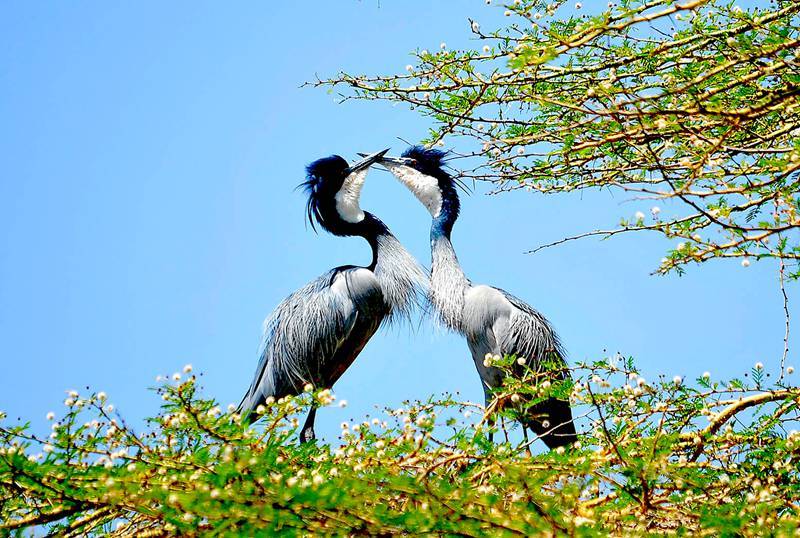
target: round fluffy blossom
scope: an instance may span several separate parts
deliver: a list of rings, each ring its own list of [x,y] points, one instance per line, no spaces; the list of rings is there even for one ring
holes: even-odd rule
[[[678,375],[675,375],[673,379],[673,383],[676,385],[680,385],[682,382],[682,377]]]
[[[794,372],[794,367],[792,366],[790,366],[786,368],[786,373],[789,374],[793,374]]]
[[[304,392],[312,392],[314,388],[312,384],[310,383],[306,383],[304,386]]]
[[[97,393],[97,399],[102,402],[106,400],[107,399],[107,395],[105,392],[101,391]]]
[[[413,70],[413,65],[409,64],[405,66],[405,69],[410,72],[411,71]]]
[[[480,26],[478,22],[477,21],[473,21],[471,27],[473,32],[479,32],[480,28]]]
[[[46,416],[47,420],[54,420],[55,416],[54,412],[50,411],[52,412],[48,412]]]
[[[637,211],[635,214],[635,218],[638,222],[638,220],[643,220],[645,217],[644,213],[640,211]]]
[[[756,362],[754,366],[756,370],[761,370],[764,368],[763,363],[759,362]]]
[[[741,263],[742,267],[749,267],[750,265],[750,260],[746,257],[742,259]]]
[[[444,50],[448,47],[447,46],[445,42],[441,42],[440,45],[440,49]]]
[[[655,206],[651,208],[651,213],[655,218],[661,211],[661,209],[657,206]]]
[[[702,374],[702,377],[705,379],[709,379],[711,375],[710,372],[706,371]]]
[[[347,407],[347,400],[341,400],[339,403],[339,407],[343,408],[346,407]]]
[[[190,364],[186,364],[183,368],[183,372],[189,374],[187,373],[191,373],[193,369],[193,366]]]

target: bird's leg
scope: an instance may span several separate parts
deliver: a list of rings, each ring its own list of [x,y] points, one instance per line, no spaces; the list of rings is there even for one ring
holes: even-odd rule
[[[492,412],[487,418],[487,425],[489,429],[488,439],[490,443],[493,443],[494,434],[493,430],[496,424],[496,415]],[[493,397],[489,389],[484,385],[485,401],[485,413],[489,413],[489,407],[493,400]]]
[[[526,425],[523,423],[521,424],[524,440],[525,452],[528,457],[532,457],[532,453],[530,448],[530,444]]]
[[[306,420],[302,428],[300,435],[300,444],[305,443],[315,439],[314,424],[317,407],[312,405]]]

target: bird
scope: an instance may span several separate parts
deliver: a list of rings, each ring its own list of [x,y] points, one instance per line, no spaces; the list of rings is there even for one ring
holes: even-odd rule
[[[473,284],[466,276],[459,262],[451,240],[451,233],[460,211],[457,182],[444,168],[445,152],[413,145],[398,158],[383,155],[379,162],[414,194],[431,214],[431,270],[429,300],[444,326],[465,336],[483,386],[487,410],[492,399],[492,390],[502,385],[504,373],[485,359],[487,355],[516,355],[527,366],[537,371],[547,359],[565,368],[551,374],[566,380],[565,352],[555,331],[543,315],[522,300],[497,287]],[[577,437],[569,401],[551,398],[532,406],[522,419],[522,426],[531,428],[550,449],[573,444]]]
[[[358,236],[367,240],[372,252],[372,262],[366,267],[347,265],[333,268],[283,300],[265,321],[257,368],[251,384],[237,410],[249,423],[258,419],[258,408],[270,397],[275,399],[303,392],[308,384],[317,389],[331,388],[353,362],[382,323],[409,316],[427,292],[428,275],[379,218],[360,208],[359,197],[369,169],[388,149],[366,157],[351,166],[339,155],[317,159],[306,167],[306,182],[300,185],[307,192],[306,216],[315,232],[317,226],[336,236]],[[314,427],[317,407],[313,404],[299,435],[301,444],[315,439]]]

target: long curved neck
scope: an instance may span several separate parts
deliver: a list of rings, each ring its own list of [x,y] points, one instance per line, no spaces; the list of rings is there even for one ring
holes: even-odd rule
[[[471,285],[461,267],[451,241],[451,231],[457,217],[457,209],[454,209],[445,202],[439,215],[433,220],[431,230],[431,254],[432,258],[430,299],[437,310],[443,323],[453,330],[462,331],[462,324],[464,304],[464,294]]]
[[[370,264],[367,268],[374,271],[382,259],[381,255],[383,251],[382,245],[384,237],[394,237],[386,225],[372,214],[368,212],[364,212],[364,219],[356,225],[358,229],[353,235],[357,235],[365,238],[371,247],[372,253],[372,260]]]
[[[416,260],[402,245],[383,222],[369,212],[365,212],[366,233],[360,235],[366,238],[372,248],[373,260],[368,268],[373,272],[378,280],[386,303],[389,308],[390,319],[397,316],[408,317],[427,291],[428,285],[428,276]]]

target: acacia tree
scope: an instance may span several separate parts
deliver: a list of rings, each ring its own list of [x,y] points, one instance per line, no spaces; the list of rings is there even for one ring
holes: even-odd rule
[[[227,413],[197,392],[197,378],[186,368],[188,379],[177,372],[156,389],[166,402],[144,430],[130,427],[102,392],[68,394],[65,413],[49,413],[53,432],[43,437],[0,413],[0,536],[39,534],[54,536],[334,535],[539,536],[590,536],[660,534],[746,536],[790,536],[800,527],[800,433],[788,430],[799,419],[800,389],[786,384],[767,387],[764,366],[756,365],[749,380],[718,381],[706,374],[691,384],[679,378],[646,381],[629,360],[614,364],[601,361],[574,368],[574,381],[540,382],[541,372],[526,371],[521,379],[510,377],[514,357],[490,359],[510,374],[493,404],[504,418],[515,418],[515,401],[533,405],[549,397],[570,397],[577,417],[590,423],[574,446],[532,456],[533,440],[515,441],[502,420],[498,444],[486,439],[488,424],[481,406],[447,397],[412,403],[342,424],[341,443],[297,445],[301,420],[311,404],[330,405],[336,398],[328,389],[266,402],[259,426],[248,426],[230,405]]]
[[[538,0],[518,0],[501,7],[510,21],[506,27],[485,31],[476,20],[470,20],[475,49],[416,51],[416,64],[407,66],[407,73],[382,76],[343,74],[315,83],[339,88],[342,98],[403,102],[433,120],[427,143],[442,145],[453,138],[477,160],[465,161],[464,177],[493,182],[497,190],[528,189],[550,194],[596,189],[621,190],[633,197],[652,201],[650,216],[640,212],[621,220],[618,227],[591,231],[576,237],[609,236],[624,232],[654,231],[680,241],[657,266],[657,273],[682,272],[687,264],[719,258],[739,258],[745,267],[751,259],[778,258],[781,274],[797,278],[800,247],[797,240],[800,155],[800,64],[798,60],[800,2],[777,0],[744,10],[731,0],[623,0],[609,3],[606,10],[588,14],[580,3]]]

